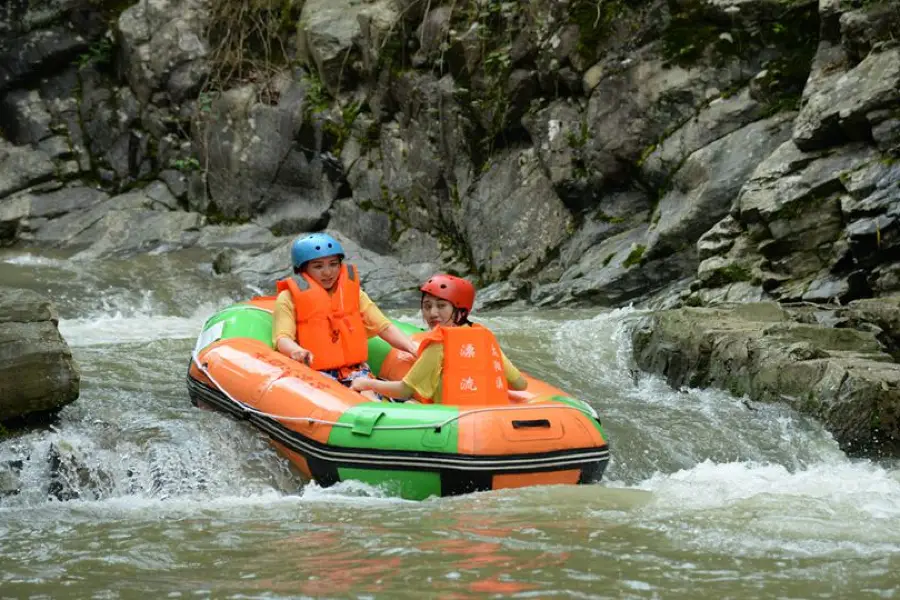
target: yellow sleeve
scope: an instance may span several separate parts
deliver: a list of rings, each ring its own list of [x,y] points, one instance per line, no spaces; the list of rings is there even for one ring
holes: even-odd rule
[[[391,323],[364,291],[360,290],[360,296],[359,303],[360,309],[368,338],[376,336],[389,327]]]
[[[278,340],[284,336],[296,342],[296,320],[294,311],[294,307],[290,291],[284,290],[278,294],[273,311],[273,329],[272,340],[273,344],[277,345]]]
[[[402,381],[422,397],[430,399],[434,399],[439,386],[442,371],[443,351],[443,344],[433,343],[424,350]]]
[[[516,380],[521,377],[521,373],[508,359],[501,349],[501,355],[503,366],[505,376],[508,382],[512,382]]]

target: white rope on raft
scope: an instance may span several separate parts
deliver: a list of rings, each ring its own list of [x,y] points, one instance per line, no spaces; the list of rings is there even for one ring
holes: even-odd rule
[[[295,422],[303,422],[314,424],[330,425],[334,427],[353,428],[354,424],[333,421],[309,417],[300,417],[279,415],[258,410],[235,398],[219,384],[209,371],[200,363],[196,350],[192,354],[192,360],[197,367],[216,387],[222,394],[235,404],[241,407],[246,412],[280,421]],[[428,429],[440,429],[464,417],[486,412],[498,412],[534,409],[536,406],[499,406],[474,409],[460,412],[444,421],[430,424],[396,425],[373,426],[372,430],[405,430]],[[540,407],[547,408],[575,410],[591,418],[597,417],[578,407],[563,404]]]

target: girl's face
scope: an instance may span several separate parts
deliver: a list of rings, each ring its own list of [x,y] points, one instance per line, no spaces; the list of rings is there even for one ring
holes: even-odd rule
[[[455,312],[455,308],[450,302],[436,297],[429,294],[425,294],[421,303],[422,318],[431,330],[439,325],[446,326],[454,326],[453,316]]]
[[[340,274],[341,262],[339,256],[330,256],[319,258],[308,261],[305,266],[305,272],[315,281],[327,290],[331,290],[336,283]]]

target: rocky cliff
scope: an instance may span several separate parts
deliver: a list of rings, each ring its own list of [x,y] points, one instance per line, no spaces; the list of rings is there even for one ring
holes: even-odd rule
[[[532,0],[528,2],[409,0],[140,0],[14,0],[0,13],[0,129],[0,241],[7,244],[67,247],[96,256],[205,244],[231,251],[220,264],[262,282],[255,265],[283,263],[281,236],[328,227],[356,240],[362,253],[401,283],[383,293],[396,294],[436,267],[472,274],[483,283],[502,282],[483,297],[494,304],[523,299],[539,305],[618,305],[658,295],[666,305],[752,299],[846,301],[898,291],[897,222],[900,128],[900,8],[893,1],[785,0]]]

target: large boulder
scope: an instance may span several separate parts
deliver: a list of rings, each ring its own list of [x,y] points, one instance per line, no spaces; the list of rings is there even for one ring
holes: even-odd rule
[[[339,91],[353,88],[360,73],[373,70],[386,46],[386,40],[393,32],[394,27],[402,13],[395,0],[377,0],[365,3],[352,0],[305,0],[298,28],[298,43],[300,55],[315,72],[330,92],[336,95]]]
[[[896,324],[900,315],[900,300],[894,299],[832,311],[807,306],[790,308],[767,302],[720,308],[686,308],[659,312],[642,318],[633,329],[632,337],[635,361],[641,369],[664,376],[671,386],[714,387],[758,401],[784,403],[805,414],[820,419],[845,451],[854,456],[900,456],[900,366],[892,360],[891,351],[896,352]]]
[[[533,149],[504,152],[475,185],[473,191],[461,199],[463,224],[462,228],[475,265],[490,280],[496,280],[510,274],[518,275],[534,273],[563,242],[573,229],[572,217],[555,192],[550,181],[544,173]]]
[[[339,190],[329,180],[327,158],[322,152],[310,152],[295,141],[304,122],[307,82],[280,78],[279,103],[273,106],[258,101],[259,87],[251,85],[229,90],[213,101],[208,112],[201,112],[194,121],[192,135],[206,174],[211,205],[205,211],[227,221],[246,221],[252,218],[260,218],[260,225],[283,231],[307,231],[327,223],[327,213]]]
[[[68,346],[58,331],[58,318],[50,301],[31,291],[0,288],[0,422],[52,413],[77,399],[79,395],[80,374]]]
[[[148,102],[155,91],[166,91],[175,102],[180,101],[199,88],[208,71],[205,60],[210,51],[204,33],[209,17],[207,0],[140,0],[135,5],[125,10],[119,17],[117,25],[124,56],[125,74],[132,89],[142,103]]]

